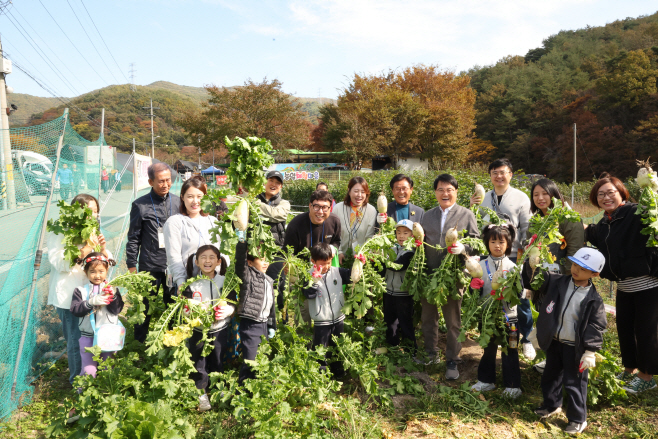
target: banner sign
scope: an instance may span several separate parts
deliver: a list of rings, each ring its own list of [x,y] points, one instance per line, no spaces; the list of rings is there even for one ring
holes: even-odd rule
[[[283,173],[285,172],[300,171],[311,171],[320,170],[323,168],[335,166],[338,164],[334,163],[289,163],[277,164],[275,163],[268,168],[268,171],[276,170]]]
[[[216,178],[216,184],[219,185],[226,185],[227,183],[227,176],[225,175],[217,175]]]
[[[134,171],[137,177],[137,190],[147,189],[150,186],[148,180],[148,168],[152,163],[151,157],[138,154],[135,154],[136,168]]]
[[[284,180],[319,180],[320,176],[318,171],[311,172],[301,171],[294,171],[290,172],[283,172]]]

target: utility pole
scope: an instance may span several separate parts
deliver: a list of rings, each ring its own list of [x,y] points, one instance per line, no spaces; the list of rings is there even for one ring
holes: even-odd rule
[[[104,138],[104,107],[102,110],[101,126],[101,130],[99,140],[99,175],[98,196],[99,201],[101,197],[100,195],[102,180],[102,146]],[[100,210],[100,205],[99,208]]]
[[[130,63],[130,72],[129,70],[131,83],[130,88],[130,90],[134,92],[135,90],[136,92],[136,88],[134,79],[135,75],[134,76],[135,71],[134,67],[134,63]]]
[[[574,175],[573,179],[572,194],[572,203],[571,208],[573,209],[574,205],[575,191],[575,187],[577,180],[577,167],[576,154],[577,130],[576,123],[574,123],[573,126],[573,132],[574,150],[573,159],[574,157],[573,169]]]
[[[160,109],[160,107],[153,107],[153,103],[151,98],[150,103],[150,107],[141,107],[145,109],[146,109],[150,108],[151,126],[152,146],[152,154],[151,156],[153,160],[155,158],[154,153],[154,115],[153,110],[156,109]]]
[[[7,112],[6,86],[5,75],[11,73],[12,67],[11,61],[4,59],[1,41],[0,42],[0,133],[1,161],[0,159],[2,181],[6,186],[6,203],[2,197],[2,206],[6,209],[12,209],[16,207],[15,188],[13,174],[13,164],[11,152],[11,145]]]
[[[138,178],[137,159],[135,147],[135,140],[133,137],[133,151],[132,155],[133,159],[133,199],[134,201],[137,197],[138,189]]]

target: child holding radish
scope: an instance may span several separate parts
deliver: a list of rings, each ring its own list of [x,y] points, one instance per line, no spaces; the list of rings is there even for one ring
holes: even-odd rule
[[[320,345],[326,346],[336,346],[333,337],[343,333],[345,314],[341,311],[345,302],[343,290],[343,286],[351,283],[352,270],[332,266],[333,253],[330,244],[323,242],[318,242],[311,249],[311,261],[313,265],[312,276],[312,285],[302,291],[309,302],[309,312],[314,324],[313,347]],[[342,364],[336,361],[329,364],[330,370],[337,379],[345,375]],[[327,362],[321,361],[321,370],[326,370]]]
[[[414,255],[414,250],[408,250],[404,248],[404,243],[413,236],[413,222],[408,219],[402,219],[396,224],[395,234],[397,242],[393,247],[397,257],[394,263],[403,265],[397,270],[386,268],[384,276],[386,283],[386,292],[383,296],[383,306],[384,320],[387,326],[386,333],[387,343],[393,346],[399,346],[401,339],[407,340],[412,347],[412,354],[416,354],[417,346],[413,321],[414,305],[412,296],[402,288],[406,272]],[[422,245],[422,241],[415,241],[416,246]]]
[[[490,224],[483,229],[482,238],[489,253],[487,258],[479,262],[483,276],[482,279],[474,278],[471,284],[472,288],[480,289],[482,299],[494,294],[492,285],[499,274],[515,269],[517,265],[508,258],[511,252],[515,238],[515,228],[509,224],[497,225]],[[506,352],[501,353],[502,363],[503,381],[505,388],[503,395],[513,399],[518,398],[522,393],[520,388],[521,382],[518,349],[517,313],[516,306],[510,307],[508,303],[503,301],[502,306],[506,319],[508,331],[509,345]],[[495,389],[496,373],[496,358],[498,347],[500,341],[492,337],[489,343],[485,348],[478,367],[478,381],[470,388],[475,391],[484,392]]]
[[[70,310],[73,315],[79,318],[79,326],[81,335],[79,342],[82,368],[79,376],[90,375],[96,377],[98,363],[93,360],[93,354],[85,350],[94,346],[94,335],[98,328],[105,324],[117,324],[119,313],[123,310],[124,303],[119,290],[107,285],[107,278],[109,267],[115,265],[115,261],[98,252],[93,252],[77,260],[82,267],[90,283],[76,287],[74,291],[71,303]],[[104,361],[116,352],[102,352],[101,357]]]
[[[235,271],[237,276],[241,281],[237,314],[240,318],[240,324],[239,331],[242,354],[244,360],[255,360],[262,336],[274,337],[276,329],[276,300],[273,287],[274,280],[266,274],[270,261],[256,257],[249,253],[246,237],[246,218],[243,225],[238,228],[237,234],[239,238],[239,242],[236,247],[235,260]],[[239,384],[248,378],[255,378],[255,374],[250,366],[246,362],[241,368],[239,374]]]
[[[603,332],[607,326],[604,304],[591,279],[598,276],[605,264],[605,258],[601,252],[589,247],[583,247],[572,256],[567,257],[572,261],[571,275],[544,273],[544,280],[532,295],[541,302],[536,330],[531,333],[530,339],[546,352],[546,365],[541,381],[541,385],[544,399],[541,407],[534,411],[543,419],[562,412],[563,386],[566,392],[569,403],[566,413],[569,423],[564,432],[570,434],[579,434],[586,428],[588,369],[596,366],[596,352],[602,348]],[[529,285],[535,273],[527,261],[523,269],[523,284]]]
[[[190,304],[184,308],[184,313],[191,314],[190,306],[200,306],[214,314],[214,320],[207,332],[208,342],[214,347],[208,356],[201,356],[206,343],[202,342],[204,327],[195,327],[192,335],[188,343],[192,361],[197,372],[193,373],[191,377],[195,382],[196,388],[205,392],[199,398],[199,412],[211,410],[207,392],[209,385],[209,373],[214,372],[223,372],[222,355],[228,348],[228,336],[230,321],[235,309],[224,297],[221,292],[224,282],[227,263],[215,245],[203,245],[187,260],[187,274],[189,279],[193,277],[194,266],[198,267],[201,274],[200,278],[189,285],[182,294],[190,300]],[[234,303],[237,299],[235,291],[231,291],[226,298]]]

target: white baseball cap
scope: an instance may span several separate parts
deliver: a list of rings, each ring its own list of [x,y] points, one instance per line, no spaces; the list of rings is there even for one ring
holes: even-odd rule
[[[407,219],[402,219],[404,220],[400,220],[396,225],[396,229],[399,227],[405,227],[409,229],[411,231],[413,231],[413,223],[411,220]]]
[[[582,267],[593,272],[600,273],[604,267],[605,261],[604,255],[596,249],[589,247],[582,247],[573,256],[569,256],[568,259]]]

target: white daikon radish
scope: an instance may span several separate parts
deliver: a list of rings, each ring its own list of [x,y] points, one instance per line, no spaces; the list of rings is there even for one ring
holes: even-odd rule
[[[474,195],[480,197],[480,202],[477,204],[481,204],[484,199],[485,191],[484,187],[483,186],[479,184],[475,184]]]
[[[359,282],[362,276],[363,272],[363,266],[362,262],[358,259],[355,259],[352,267],[351,278],[352,282],[355,283]]]
[[[536,246],[529,251],[528,255],[528,259],[530,267],[534,269],[535,268],[539,265],[540,265],[540,248]]]
[[[382,193],[378,196],[377,203],[377,209],[380,214],[382,213],[386,213],[387,211],[388,204],[386,196]]]
[[[246,231],[248,226],[249,214],[249,206],[246,200],[242,199],[238,204],[234,212],[234,215],[236,219],[234,222],[234,225],[238,231]]]
[[[445,241],[447,247],[451,247],[454,243],[458,241],[458,236],[459,238],[458,232],[456,227],[453,227],[446,232]]]
[[[424,231],[422,227],[419,223],[415,222],[413,224],[413,228],[412,232],[415,239],[422,241],[424,237]]]
[[[483,271],[481,266],[478,260],[474,257],[466,257],[465,263],[465,267],[469,273],[473,278],[483,278]]]

